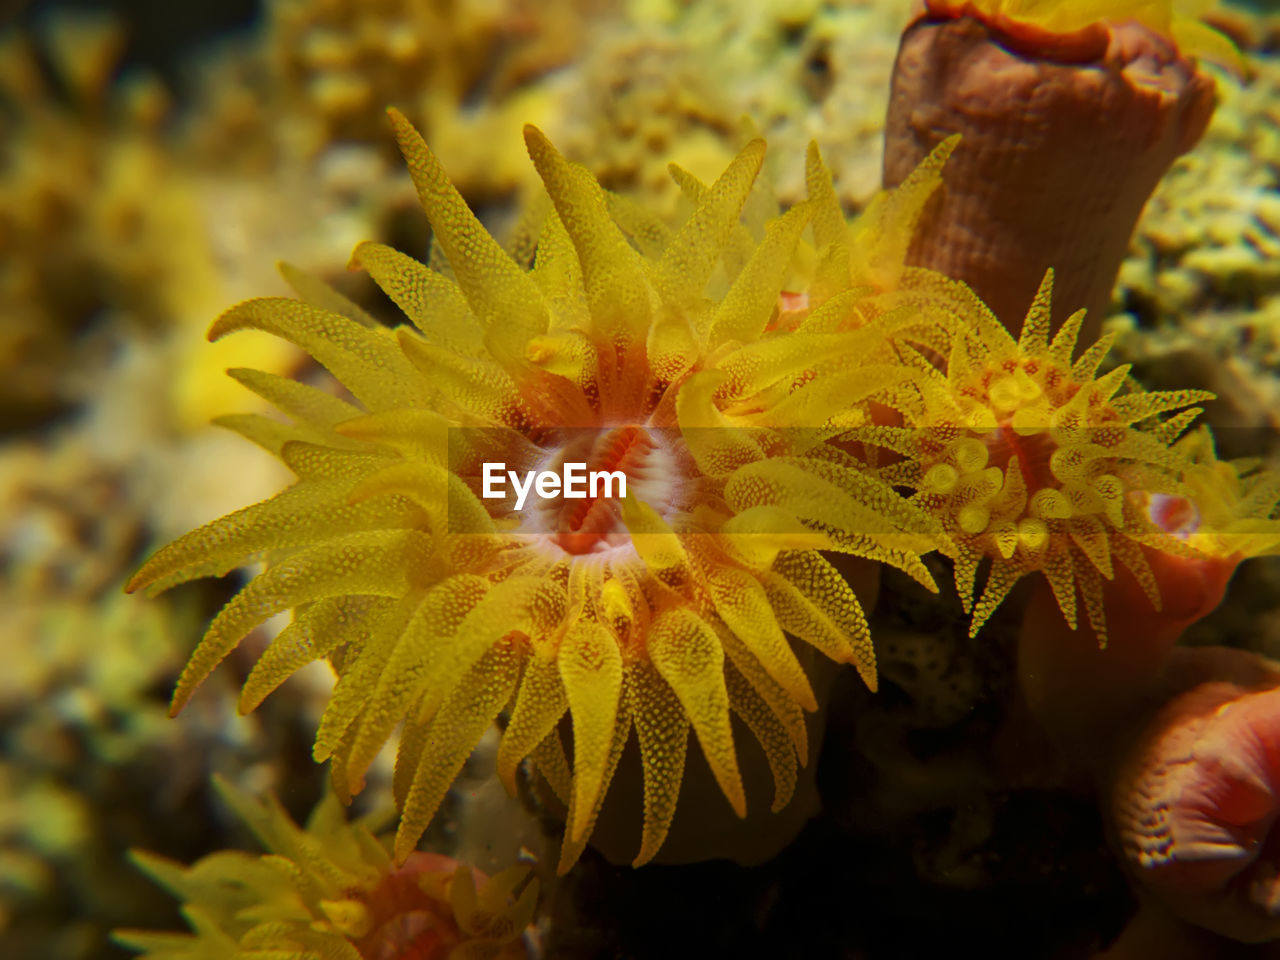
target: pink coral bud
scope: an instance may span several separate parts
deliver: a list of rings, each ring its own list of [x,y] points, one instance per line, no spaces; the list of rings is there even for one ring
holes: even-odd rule
[[[1183,690],[1161,707],[1127,751],[1122,752],[1110,782],[1108,810],[1124,860],[1141,887],[1182,918],[1234,939],[1252,942],[1280,937],[1280,839],[1270,836],[1280,810],[1280,667],[1255,655],[1222,647],[1178,650],[1165,671],[1163,686]]]

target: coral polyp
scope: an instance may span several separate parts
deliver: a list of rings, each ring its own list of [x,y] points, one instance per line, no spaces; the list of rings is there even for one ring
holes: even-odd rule
[[[1016,341],[966,287],[938,278],[939,293],[955,305],[952,347],[943,372],[922,357],[915,361],[922,377],[890,400],[908,425],[871,427],[853,432],[858,439],[882,445],[906,458],[883,469],[882,475],[913,488],[913,502],[938,518],[955,543],[955,582],[975,635],[1022,577],[1038,571],[1047,579],[1066,622],[1076,628],[1078,594],[1100,642],[1107,641],[1102,586],[1114,577],[1117,562],[1131,571],[1158,611],[1162,599],[1142,548],[1181,549],[1149,517],[1149,497],[1191,494],[1181,478],[1191,461],[1172,443],[1200,411],[1191,405],[1213,398],[1206,390],[1143,392],[1128,381],[1128,364],[1098,375],[1110,343],[1109,335],[1075,356],[1082,310],[1070,316],[1050,342],[1048,332],[1053,274],[1046,275]],[[987,559],[991,562],[981,593],[974,589],[978,567]]]
[[[752,140],[710,188],[677,172],[698,208],[674,231],[611,199],[583,168],[568,163],[535,128],[526,128],[526,145],[551,199],[535,245],[517,262],[483,230],[417,132],[393,110],[393,124],[448,270],[429,267],[379,244],[361,244],[353,255],[414,324],[390,332],[317,281],[288,273],[306,300],[260,299],[235,306],[215,323],[210,338],[253,327],[292,340],[330,370],[356,400],[353,404],[299,383],[246,370],[232,375],[294,419],[239,417],[227,422],[283,458],[299,481],[276,497],[193,531],[150,559],[130,585],[163,588],[264,557],[268,565],[215,618],[177,683],[174,711],[257,623],[291,608],[296,618],[266,650],[246,682],[240,707],[250,709],[305,662],[327,657],[341,676],[319,727],[314,750],[343,798],[359,790],[373,758],[403,722],[394,785],[402,813],[395,854],[404,863],[476,742],[501,712],[509,716],[498,755],[499,775],[512,790],[519,764],[529,758],[569,807],[560,869],[568,869],[584,848],[624,747],[634,731],[644,772],[644,823],[637,865],[655,856],[673,822],[691,728],[733,814],[747,811],[730,717],[738,716],[762,745],[775,780],[774,811],[787,804],[809,752],[804,714],[818,703],[789,638],[797,638],[876,684],[873,650],[859,597],[819,549],[895,564],[934,590],[918,555],[935,547],[936,520],[825,444],[844,429],[859,378],[823,358],[871,355],[886,333],[875,325],[849,332],[776,332],[773,323],[795,245],[814,210],[806,203],[770,222],[758,244],[738,220],[764,156],[764,141]],[[484,475],[496,465],[522,476],[570,463],[627,474],[629,489],[517,508],[515,498],[484,496]],[[561,739],[562,720],[572,722],[572,763]]]
[[[295,824],[275,799],[257,800],[215,777],[215,785],[268,852],[264,856],[229,850],[212,853],[189,867],[152,854],[136,851],[131,856],[140,869],[184,902],[184,913],[193,932],[188,934],[125,930],[113,935],[117,942],[155,960],[223,960],[230,957],[295,957],[301,960],[462,960],[522,960],[529,955],[522,938],[534,914],[539,888],[528,867],[511,867],[491,878],[477,877],[471,868],[438,854],[417,853],[398,866],[367,822],[348,822],[340,802],[331,793],[313,811],[304,830]]]

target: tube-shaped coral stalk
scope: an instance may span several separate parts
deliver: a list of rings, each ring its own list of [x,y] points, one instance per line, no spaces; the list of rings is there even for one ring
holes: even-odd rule
[[[1118,565],[1114,580],[1104,583],[1101,596],[1114,642],[1102,645],[1090,624],[1072,630],[1059,614],[1056,599],[1046,583],[1038,583],[1024,615],[1018,646],[1018,669],[1023,696],[1041,726],[1065,753],[1090,765],[1096,759],[1097,743],[1106,741],[1141,708],[1141,692],[1150,686],[1185,629],[1218,607],[1235,564],[1220,560],[1183,558],[1152,550],[1143,550],[1154,580],[1158,584],[1163,603],[1156,609],[1134,573]]]
[[[887,187],[901,182],[939,141],[957,132],[963,136],[947,167],[946,184],[915,237],[909,261],[965,281],[1014,332],[1047,267],[1056,270],[1061,313],[1083,306],[1088,309],[1087,343],[1095,337],[1129,239],[1145,202],[1174,159],[1191,148],[1203,133],[1214,107],[1214,84],[1172,37],[1187,38],[1189,25],[1196,40],[1216,37],[1230,52],[1230,43],[1202,26],[1173,19],[1164,4],[1108,4],[1105,21],[1072,16],[1083,5],[927,0],[921,13],[904,31],[895,65],[886,130],[884,181]],[[1163,21],[1150,15],[1164,7]]]
[[[1211,613],[1221,602],[1233,572],[1244,559],[1280,551],[1280,477],[1250,461],[1218,460],[1210,431],[1203,427],[1184,436],[1168,452],[1177,465],[1181,496],[1132,490],[1127,497],[1131,508],[1141,506],[1157,532],[1141,538],[1146,574],[1139,578],[1138,567],[1117,564],[1113,577],[1103,582],[1099,599],[1107,614],[1107,629],[1114,642],[1105,645],[1092,623],[1078,631],[1069,629],[1055,613],[1055,598],[1044,588],[1029,603],[1019,639],[1018,667],[1023,693],[1035,717],[1063,749],[1088,761],[1096,755],[1099,738],[1108,739],[1142,707],[1141,694],[1155,683],[1165,661],[1187,627]]]

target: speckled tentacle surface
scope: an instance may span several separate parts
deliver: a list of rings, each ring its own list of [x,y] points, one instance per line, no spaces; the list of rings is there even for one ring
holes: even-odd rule
[[[886,131],[884,184],[897,184],[945,137],[959,132],[963,139],[948,163],[945,182],[914,239],[908,260],[966,282],[1015,333],[1046,268],[1055,268],[1060,322],[1071,309],[1088,308],[1087,342],[1095,337],[1133,228],[1148,197],[1173,160],[1193,146],[1204,131],[1214,106],[1214,84],[1169,41],[1141,24],[1096,25],[1064,35],[1013,23],[990,24],[974,17],[924,13],[904,32],[895,66]]]
[[[326,658],[340,676],[312,748],[344,801],[359,791],[381,748],[400,730],[393,787],[402,815],[393,855],[405,864],[472,750],[501,713],[508,718],[497,758],[497,776],[514,795],[520,767],[539,772],[568,811],[559,869],[567,872],[585,848],[628,744],[634,739],[643,773],[637,866],[654,859],[672,827],[689,756],[701,752],[718,818],[747,821],[746,776],[737,757],[744,730],[759,742],[774,796],[745,837],[787,843],[817,802],[780,819],[811,756],[805,715],[819,712],[818,697],[796,649],[852,665],[875,690],[875,655],[862,602],[822,551],[893,565],[936,592],[921,555],[950,543],[939,522],[833,443],[852,426],[870,421],[869,396],[916,373],[889,367],[898,333],[938,326],[927,305],[893,312],[870,295],[889,295],[906,243],[896,210],[916,210],[936,181],[937,156],[899,195],[876,201],[895,230],[872,218],[858,235],[857,268],[848,247],[827,239],[825,261],[850,288],[835,306],[867,310],[858,329],[833,329],[835,309],[807,314],[811,329],[787,328],[781,304],[801,233],[820,214],[823,237],[845,231],[829,180],[814,150],[808,169],[816,197],[769,221],[758,244],[739,219],[764,160],[765,142],[754,138],[711,186],[676,170],[697,208],[678,230],[662,232],[663,250],[646,252],[614,214],[601,186],[529,126],[525,144],[548,193],[535,254],[518,260],[486,233],[417,131],[394,110],[390,116],[447,272],[373,242],[352,254],[411,321],[390,331],[318,279],[285,269],[301,299],[261,298],[235,306],[214,323],[212,338],[247,328],[266,331],[302,346],[345,387],[353,403],[283,378],[241,369],[233,375],[294,420],[241,415],[223,422],[278,455],[299,479],[275,497],[215,521],[156,553],[128,587],[158,589],[262,559],[267,565],[214,619],[177,684],[174,712],[260,622],[288,609],[296,615],[254,666],[240,703],[247,712],[307,662]],[[557,485],[525,507],[523,494],[489,488],[498,479],[549,475]],[[569,495],[569,468],[586,466],[605,486]]]

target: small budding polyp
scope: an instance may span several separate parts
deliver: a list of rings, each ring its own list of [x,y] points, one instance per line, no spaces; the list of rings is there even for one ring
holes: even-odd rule
[[[549,470],[519,472],[507,470],[505,462],[485,462],[482,468],[482,498],[487,499],[504,499],[508,496],[503,488],[508,480],[515,493],[515,510],[522,510],[531,491],[544,501],[560,497],[567,499],[622,499],[626,497],[626,475],[621,471],[588,471],[586,462],[564,462],[562,474]]]

